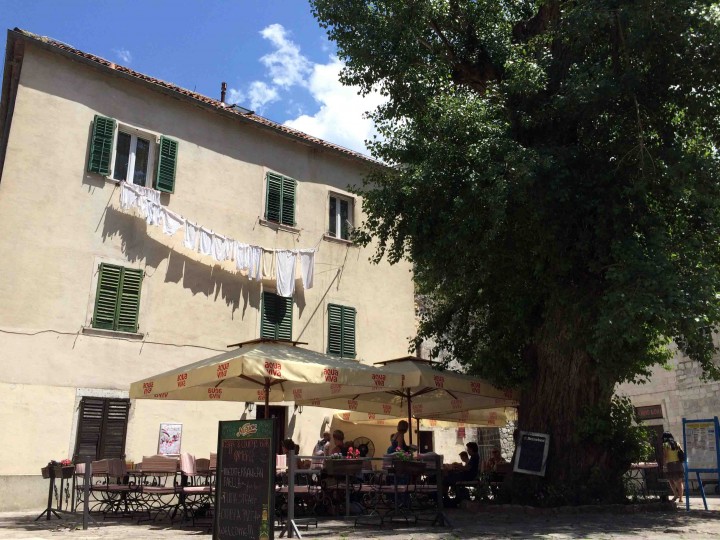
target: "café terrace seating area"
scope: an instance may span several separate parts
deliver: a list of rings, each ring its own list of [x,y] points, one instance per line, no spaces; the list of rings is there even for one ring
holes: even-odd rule
[[[275,521],[277,530],[288,527],[288,516],[296,526],[317,527],[323,518],[346,518],[358,526],[380,526],[389,522],[416,523],[420,521],[442,525],[442,475],[436,473],[444,469],[441,455],[428,454],[411,461],[399,461],[392,454],[377,458],[335,459],[323,457],[293,457],[295,465],[288,468],[288,455],[278,455],[276,460]],[[214,518],[217,455],[213,453],[206,457],[197,457],[184,452],[179,458],[158,455],[146,456],[137,464],[120,459],[105,459],[91,462],[88,476],[83,464],[64,469],[54,477],[60,480],[59,493],[55,487],[56,509],[82,513],[86,496],[90,514],[95,520],[107,517],[124,518],[138,522],[159,521],[182,527],[212,528]],[[482,483],[482,477],[475,489],[467,492],[470,497],[476,496]],[[288,512],[292,500],[292,512]]]

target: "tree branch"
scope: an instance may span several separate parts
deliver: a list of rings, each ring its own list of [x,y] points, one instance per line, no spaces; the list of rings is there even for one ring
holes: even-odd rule
[[[528,20],[516,23],[512,31],[514,39],[518,42],[527,42],[534,37],[544,32],[551,22],[557,21],[560,17],[560,7],[563,2],[562,0],[549,0],[540,7],[537,14]]]

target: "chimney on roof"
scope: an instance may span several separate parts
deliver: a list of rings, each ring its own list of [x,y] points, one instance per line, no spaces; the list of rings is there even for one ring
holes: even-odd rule
[[[227,88],[227,84],[226,82],[222,82],[221,85],[221,94],[220,101],[223,103],[225,103],[226,93]]]

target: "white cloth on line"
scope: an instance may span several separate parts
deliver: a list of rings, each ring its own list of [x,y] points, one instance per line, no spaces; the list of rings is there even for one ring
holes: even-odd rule
[[[149,200],[149,201],[159,205],[160,203],[160,192],[152,188],[147,187],[133,184],[140,196],[143,196]]]
[[[168,209],[163,207],[162,212],[163,231],[166,235],[173,236],[184,224],[186,220],[179,215],[172,211]]]
[[[234,256],[236,268],[239,271],[248,271],[249,267],[250,250],[250,246],[247,244],[235,241],[234,246]]]
[[[225,261],[227,258],[227,248],[226,244],[227,240],[224,236],[214,233],[212,235],[211,254],[214,259],[219,262]]]
[[[304,289],[312,289],[314,282],[315,249],[300,249],[299,253],[301,264],[301,271],[302,281]]]
[[[147,209],[146,216],[146,221],[148,225],[160,225],[161,222],[162,208],[159,204],[153,202],[148,199]]]
[[[275,253],[277,281],[277,294],[282,297],[292,297],[295,289],[295,272],[297,256],[297,252],[293,250],[277,250]]]
[[[248,263],[248,275],[249,279],[261,280],[262,276],[262,257],[263,249],[258,246],[249,246]]]
[[[197,247],[199,233],[197,225],[193,224],[186,220],[185,225],[184,246],[188,249],[195,251]]]
[[[265,279],[275,279],[276,275],[275,270],[276,263],[275,250],[271,251],[263,249],[262,252],[262,277]]]
[[[137,207],[138,202],[139,194],[132,184],[123,181],[119,184],[121,185],[120,198],[120,205],[122,209],[127,210]]]
[[[212,249],[212,239],[213,235],[212,231],[208,230],[203,227],[199,227],[199,252],[203,255],[211,255]]]

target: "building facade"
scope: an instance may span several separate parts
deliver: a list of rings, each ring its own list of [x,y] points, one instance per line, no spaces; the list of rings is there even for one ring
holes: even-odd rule
[[[416,331],[411,265],[368,262],[375,247],[360,248],[347,239],[350,229],[362,221],[362,201],[348,191],[376,164],[364,156],[276,124],[252,113],[141,74],[50,39],[16,30],[8,32],[0,112],[0,346],[3,359],[0,380],[0,424],[5,434],[0,450],[0,511],[44,506],[47,490],[39,471],[48,461],[75,457],[83,447],[95,451],[98,457],[119,457],[135,461],[158,452],[160,424],[182,425],[181,449],[204,457],[216,448],[217,422],[259,413],[259,404],[175,402],[127,400],[130,382],[226,351],[228,345],[264,337],[291,338],[313,350],[369,362],[404,356]],[[315,248],[314,285],[306,290],[298,274],[292,299],[278,295],[277,271],[269,260],[262,279],[251,279],[230,261],[218,262],[185,246],[182,231],[172,236],[119,206],[120,180],[160,191],[160,206],[214,231],[267,250]],[[309,454],[332,412],[280,403],[271,406],[289,436]]]

